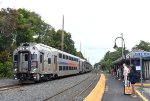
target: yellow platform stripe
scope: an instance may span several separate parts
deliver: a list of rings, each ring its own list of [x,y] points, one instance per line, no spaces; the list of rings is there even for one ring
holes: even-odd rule
[[[148,99],[147,99],[137,90],[136,89],[136,93],[140,96],[143,101],[148,101]]]
[[[150,87],[150,84],[144,84],[143,82],[143,86],[146,87]],[[136,83],[135,86],[142,86],[142,84],[140,83]]]
[[[105,87],[105,78],[104,74],[101,74],[100,79],[97,84],[96,86],[91,92],[84,100],[85,101],[101,101],[102,97],[104,93]]]

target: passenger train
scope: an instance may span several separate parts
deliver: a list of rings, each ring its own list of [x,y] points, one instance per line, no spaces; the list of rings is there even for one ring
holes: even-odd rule
[[[88,72],[92,70],[92,65],[88,62],[85,60],[73,55],[59,50],[49,46],[39,43],[22,43],[21,45],[14,50],[13,54],[14,70],[13,69],[14,78],[19,80],[20,82],[27,81],[35,81],[33,82],[44,80],[49,80],[56,77],[70,75],[83,73]]]

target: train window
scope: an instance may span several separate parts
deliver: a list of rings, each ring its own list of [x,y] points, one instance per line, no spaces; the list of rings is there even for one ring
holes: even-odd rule
[[[59,70],[62,70],[62,66],[59,66]]]
[[[31,59],[37,59],[37,54],[32,54],[31,57]]]
[[[14,61],[18,61],[18,55],[14,55]]]
[[[59,54],[59,58],[62,58],[62,54],[60,52]]]
[[[63,66],[63,70],[66,70],[65,66]]]
[[[66,70],[68,70],[68,66],[66,66]]]
[[[65,55],[63,53],[63,59],[65,59]]]
[[[76,59],[76,57],[74,61],[78,60]]]
[[[66,59],[68,59],[68,56],[66,54]]]
[[[25,54],[25,61],[28,61],[28,54]]]
[[[51,64],[51,58],[48,58],[48,64]]]
[[[40,63],[42,63],[42,55],[40,55]]]

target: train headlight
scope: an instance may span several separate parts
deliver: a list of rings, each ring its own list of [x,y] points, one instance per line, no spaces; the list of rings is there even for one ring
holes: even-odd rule
[[[13,76],[16,81],[17,79],[17,77],[15,73]]]
[[[15,67],[14,72],[17,72],[17,68],[16,69]]]

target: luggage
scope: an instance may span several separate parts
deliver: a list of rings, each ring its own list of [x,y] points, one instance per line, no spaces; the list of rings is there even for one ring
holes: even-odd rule
[[[127,80],[127,84],[125,85],[124,86],[124,94],[132,94],[132,89],[131,84],[129,80]]]

